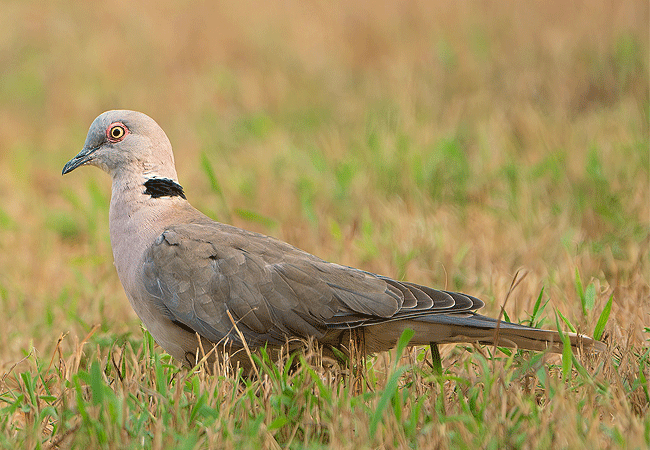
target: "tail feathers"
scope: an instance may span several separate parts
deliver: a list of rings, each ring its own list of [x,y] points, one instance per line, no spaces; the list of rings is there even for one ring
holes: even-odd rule
[[[467,316],[441,315],[434,315],[422,318],[424,322],[447,325],[450,331],[447,342],[477,342],[485,344],[495,344],[500,346],[534,350],[549,350],[555,352],[562,352],[563,344],[558,331],[544,330],[498,320],[477,314],[472,314]],[[604,343],[592,339],[586,336],[573,333],[564,333],[569,339],[572,347],[590,349],[597,351],[603,351],[607,348]]]
[[[558,353],[562,353],[563,345],[559,332],[539,329],[499,320],[473,313],[465,315],[432,315],[420,317],[414,319],[370,326],[366,330],[366,337],[370,331],[372,343],[378,348],[385,347],[392,339],[396,340],[404,329],[411,328],[416,332],[410,344],[417,345],[427,345],[431,343],[469,343],[474,342],[505,347],[542,351],[547,350]],[[563,333],[568,336],[572,347],[603,351],[607,348],[605,344],[585,336],[574,333]]]

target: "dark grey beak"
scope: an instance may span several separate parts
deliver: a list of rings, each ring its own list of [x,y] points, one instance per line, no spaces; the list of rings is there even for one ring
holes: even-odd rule
[[[98,147],[92,148],[84,148],[76,156],[65,164],[62,171],[62,176],[72,171],[78,167],[82,165],[87,163],[93,159],[92,154],[96,151]]]

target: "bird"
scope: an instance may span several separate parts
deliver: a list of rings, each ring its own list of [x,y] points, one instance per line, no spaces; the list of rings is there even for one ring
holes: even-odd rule
[[[393,348],[406,328],[414,331],[409,345],[433,345],[451,343],[476,343],[523,349],[562,352],[562,340],[557,331],[544,330],[492,318],[476,313],[485,303],[472,295],[433,288],[326,261],[280,240],[215,221],[191,206],[177,176],[171,143],[161,127],[145,113],[125,110],[112,110],[100,114],[91,124],[82,150],[63,167],[62,176],[84,165],[96,166],[111,175],[112,183],[109,217],[110,238],[115,268],[131,306],[160,347],[184,365],[193,367],[199,359],[199,348],[213,348],[216,354],[213,358],[227,358],[246,367],[251,366],[250,352],[262,347],[276,351],[286,344],[297,348],[308,340],[316,341],[324,351],[348,353],[351,338],[360,340],[362,354],[373,354]],[[605,344],[581,335],[566,332],[572,346],[601,351]]]

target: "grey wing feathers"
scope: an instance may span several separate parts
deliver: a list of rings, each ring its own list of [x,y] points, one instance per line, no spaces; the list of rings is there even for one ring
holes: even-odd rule
[[[170,227],[157,239],[145,256],[144,277],[146,290],[155,298],[164,314],[170,319],[182,323],[213,342],[219,342],[225,337],[239,343],[239,338],[227,313],[229,311],[249,345],[281,344],[293,336],[322,338],[330,329],[344,329],[396,320],[415,318],[433,314],[468,313],[483,306],[483,302],[467,295],[436,290],[411,283],[401,282],[352,268],[326,262],[278,240],[218,223],[211,222],[182,224]]]

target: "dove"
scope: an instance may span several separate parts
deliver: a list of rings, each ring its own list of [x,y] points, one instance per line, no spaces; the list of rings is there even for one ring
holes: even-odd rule
[[[558,332],[534,328],[491,318],[476,313],[485,303],[471,295],[432,288],[325,261],[278,239],[217,222],[191,206],[177,177],[171,143],[162,128],[147,115],[136,111],[112,110],[99,115],[91,124],[82,150],[64,166],[62,173],[66,174],[83,165],[97,166],[112,177],[112,187],[109,216],[110,236],[115,268],[130,304],[156,342],[175,359],[190,367],[197,362],[199,348],[215,348],[218,354],[247,366],[247,352],[263,347],[278,350],[287,343],[295,349],[311,338],[326,350],[347,352],[351,338],[361,340],[361,352],[371,354],[394,348],[403,331],[410,328],[414,333],[409,345],[431,345],[453,343],[478,343],[533,350],[562,351],[562,340]],[[571,346],[603,351],[604,344],[581,335],[568,333]]]

